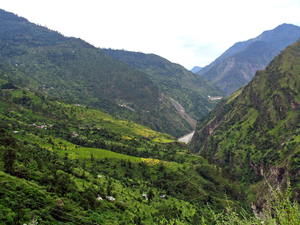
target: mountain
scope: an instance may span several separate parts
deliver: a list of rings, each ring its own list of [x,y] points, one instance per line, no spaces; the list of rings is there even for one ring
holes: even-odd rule
[[[199,72],[202,68],[203,67],[195,66],[190,70],[190,71],[194,73],[195,73]]]
[[[186,133],[190,132],[193,128],[174,108],[168,99],[165,99],[155,83],[148,78],[147,74],[128,65],[110,56],[100,49],[96,48],[80,39],[65,37],[57,32],[48,29],[31,23],[26,19],[0,9],[0,22],[1,26],[0,35],[0,69],[9,73],[9,79],[17,85],[33,90],[37,90],[41,92],[80,104],[85,104],[96,108],[100,108],[119,116],[138,122],[158,131],[166,132],[174,136],[179,137]]]
[[[263,196],[269,193],[268,182],[272,187],[278,185],[283,188],[289,178],[292,186],[292,196],[299,201],[299,173],[300,135],[299,131],[300,125],[300,101],[299,97],[300,87],[300,38],[297,42],[289,46],[273,59],[271,63],[267,66],[265,70],[258,71],[254,77],[249,83],[227,98],[222,100],[208,115],[198,121],[196,131],[191,142],[191,149],[213,163],[220,166],[232,177],[234,177],[245,186],[249,201],[254,203],[258,206],[262,206],[266,198]]]
[[[211,79],[211,82],[222,90],[228,95],[232,94],[232,92],[236,90],[240,87],[248,83],[253,77],[256,71],[264,69],[267,64],[274,58],[274,56],[280,53],[280,51],[271,47],[265,43],[260,41],[256,41],[247,46],[245,49],[223,60],[219,63],[211,67],[207,72],[202,75],[208,79]],[[208,78],[206,74],[217,74],[217,76]]]
[[[254,76],[256,71],[259,70],[264,69],[275,56],[287,46],[295,42],[300,36],[300,27],[290,24],[282,24],[272,30],[266,31],[257,37],[243,42],[239,42],[235,44],[209,65],[200,70],[198,73],[210,81],[222,90],[228,95],[232,94],[235,91],[241,86],[248,83]]]
[[[182,66],[171,62],[155,54],[146,54],[138,52],[133,52],[121,50],[103,49],[104,52],[147,74],[150,80],[158,87],[160,91],[178,111],[192,126],[195,126],[197,120],[207,114],[216,104],[219,100],[212,100],[207,96],[224,96],[224,93],[202,77],[187,70]]]
[[[168,134],[160,133],[122,117],[118,113],[136,112],[141,105],[125,103],[117,105],[114,98],[110,98],[114,93],[102,93],[106,108],[115,107],[117,113],[108,113],[91,106],[89,98],[94,93],[88,88],[82,86],[90,76],[80,71],[86,68],[86,73],[96,74],[93,79],[100,82],[103,77],[95,64],[106,68],[111,82],[107,82],[107,86],[113,84],[112,88],[117,93],[125,94],[123,89],[113,79],[120,79],[119,70],[123,69],[123,76],[128,79],[126,72],[131,73],[133,84],[145,87],[143,83],[144,74],[112,59],[107,55],[84,42],[77,39],[68,39],[56,33],[51,33],[53,38],[52,47],[49,41],[49,30],[30,24],[25,20],[12,14],[4,14],[0,11],[0,24],[8,34],[0,31],[1,48],[0,65],[0,224],[215,224],[226,224],[233,222],[239,224],[261,224],[262,219],[255,215],[245,199],[244,187],[239,185],[232,174],[218,166],[209,164],[202,156],[190,152],[186,145]],[[276,200],[273,205],[282,207],[279,212],[268,212],[270,208],[267,201],[268,211],[264,214],[263,222],[275,221],[281,224],[281,220],[299,222],[299,205],[291,203],[287,197],[276,190]],[[77,69],[82,81],[74,89],[70,88],[74,83],[72,79],[66,81],[64,77],[75,77]],[[56,56],[51,59],[56,63],[50,63],[50,58],[44,56],[46,49]],[[22,23],[24,30],[18,34],[16,29],[17,21]],[[85,68],[79,66],[87,61],[91,63]],[[292,52],[287,60],[292,60],[296,53]],[[46,86],[49,80],[58,86]],[[166,107],[165,100],[161,98],[161,107]],[[230,100],[226,99],[216,106],[221,106]],[[3,26],[3,20],[8,20],[9,26]],[[299,60],[292,67],[286,66],[293,69],[299,65]],[[73,50],[67,55],[71,43]],[[151,87],[148,94],[144,93],[145,98],[151,94]],[[95,94],[94,100],[102,96]],[[102,60],[109,65],[101,65]],[[59,89],[61,81],[64,89]],[[81,101],[89,104],[77,103]],[[179,105],[173,100],[174,105]],[[78,65],[73,64],[75,60]]]

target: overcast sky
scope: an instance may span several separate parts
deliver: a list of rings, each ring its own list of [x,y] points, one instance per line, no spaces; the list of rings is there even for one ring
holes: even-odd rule
[[[194,66],[206,66],[235,43],[239,41],[244,41],[257,36],[266,30],[271,30],[283,23],[289,23],[300,26],[300,0],[294,0],[208,0],[106,0],[87,0],[83,1],[55,0],[48,1],[34,0],[5,0],[0,3],[0,8],[26,18],[31,22],[42,25],[59,32],[66,36],[78,37],[97,47],[104,48],[122,49],[147,53],[153,53],[161,56],[172,62],[181,64],[189,70]]]

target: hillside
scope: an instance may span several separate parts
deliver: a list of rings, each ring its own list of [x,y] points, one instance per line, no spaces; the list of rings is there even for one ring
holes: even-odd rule
[[[197,120],[207,114],[216,104],[219,100],[210,100],[207,96],[223,96],[224,94],[222,91],[215,87],[205,79],[187,70],[179,64],[172,63],[169,61],[155,54],[147,54],[136,52],[132,52],[121,50],[103,49],[104,52],[134,67],[147,74],[150,80],[157,85],[161,93],[162,93],[170,99],[174,99],[184,109],[188,115],[182,115],[185,119],[191,117],[195,120]],[[196,123],[194,120],[194,126]]]
[[[300,38],[297,42],[289,46],[283,51],[267,66],[265,70],[258,71],[253,79],[246,86],[227,98],[221,101],[209,114],[198,122],[196,131],[191,144],[191,149],[213,163],[223,168],[232,177],[234,177],[245,186],[249,201],[254,203],[258,206],[262,206],[265,201],[264,195],[269,192],[269,188],[266,182],[267,181],[273,186],[279,185],[285,187],[287,179],[290,179],[292,187],[292,194],[299,202],[299,181],[298,177],[299,171],[299,161],[298,163],[300,133],[299,135],[300,101],[299,97],[300,83]]]
[[[235,44],[209,65],[203,68],[197,73],[203,76],[226,93],[227,95],[231,94],[241,86],[247,84],[254,76],[257,70],[264,69],[275,56],[287,46],[295,42],[300,36],[300,27],[290,24],[282,24],[272,30],[266,31],[256,37],[243,42],[239,42]]]
[[[230,180],[215,166],[208,164],[207,160],[190,152],[185,144],[178,142],[170,135],[156,132],[140,125],[79,104],[69,104],[53,97],[21,88],[7,81],[8,74],[2,72],[0,96],[0,200],[0,223],[9,224],[28,223],[33,218],[40,224],[114,224],[130,223],[139,224],[198,224],[202,221],[213,221],[212,211],[219,212],[229,205],[248,209],[242,190]],[[206,208],[209,203],[210,209]]]
[[[0,22],[1,26],[0,35],[0,68],[8,74],[10,81],[20,86],[71,101],[80,104],[84,104],[105,110],[119,116],[138,122],[158,131],[166,132],[174,136],[178,137],[192,130],[192,126],[182,118],[178,112],[174,109],[169,101],[163,97],[158,88],[148,77],[146,74],[108,55],[101,50],[79,39],[65,37],[57,32],[48,29],[31,23],[27,20],[10,13],[0,10]]]

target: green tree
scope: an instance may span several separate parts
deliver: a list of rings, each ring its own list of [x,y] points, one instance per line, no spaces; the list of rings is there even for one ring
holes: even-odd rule
[[[57,178],[56,179],[56,184],[57,192],[61,194],[63,196],[67,193],[72,191],[73,190],[75,185],[76,185],[74,181],[71,179],[70,175],[60,170],[58,170],[56,174]]]
[[[110,196],[111,196],[111,185],[109,183],[107,186],[107,195]]]
[[[54,143],[51,137],[48,139],[48,143],[52,144],[53,146],[54,144]]]
[[[92,153],[91,154],[91,162],[95,161],[94,160],[94,157]]]
[[[16,202],[14,202],[13,206],[16,213],[16,215],[14,219],[15,224],[18,225],[23,224],[19,221],[21,221],[25,214],[24,205],[23,205],[21,200],[19,197]]]
[[[147,194],[148,199],[148,203],[150,203],[150,202],[153,198],[154,197],[154,193],[152,189],[150,189]]]
[[[2,147],[3,153],[2,157],[4,164],[4,170],[6,173],[13,174],[14,172],[14,165],[17,158],[17,151],[9,146],[4,149],[4,147]]]

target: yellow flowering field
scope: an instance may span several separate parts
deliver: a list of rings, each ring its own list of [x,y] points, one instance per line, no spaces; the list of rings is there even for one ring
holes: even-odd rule
[[[159,163],[161,161],[157,159],[145,158],[141,158],[143,162],[144,162],[148,164],[146,165],[153,166]]]

